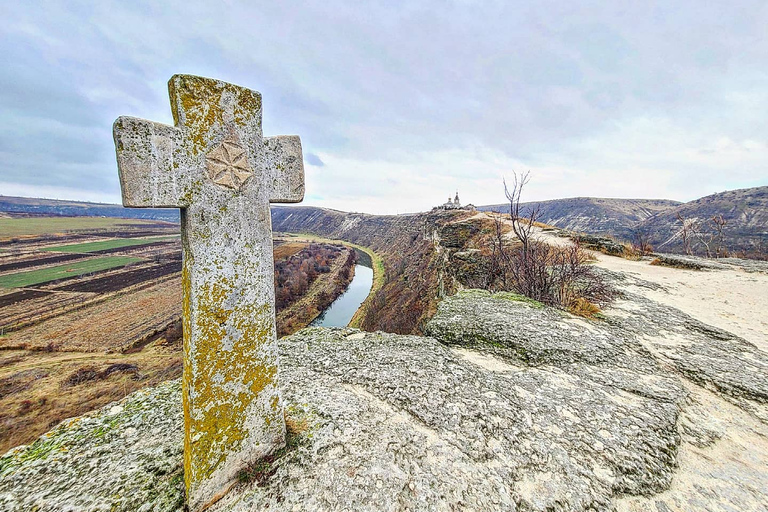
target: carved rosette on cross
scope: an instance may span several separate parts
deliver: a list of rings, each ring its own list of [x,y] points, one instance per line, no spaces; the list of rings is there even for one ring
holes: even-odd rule
[[[298,136],[262,137],[262,96],[257,92],[213,79],[177,74],[168,83],[175,126],[170,126],[131,117],[118,117],[113,128],[123,201],[125,207],[168,207],[181,209],[184,349],[183,398],[185,425],[184,468],[188,505],[193,512],[203,510],[227,493],[244,467],[284,445],[285,426],[278,384],[278,362],[274,307],[273,263],[270,202],[300,202],[304,194],[304,175],[301,143]]]

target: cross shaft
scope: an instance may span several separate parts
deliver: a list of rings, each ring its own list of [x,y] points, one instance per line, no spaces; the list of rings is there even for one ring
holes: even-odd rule
[[[124,205],[131,207],[181,207],[184,351],[183,398],[185,425],[185,482],[190,510],[202,510],[224,494],[245,465],[273,451],[284,444],[285,427],[279,389],[274,303],[272,239],[269,202],[301,202],[304,191],[301,143],[297,136],[262,138],[260,93],[220,81],[187,75],[175,75],[168,83],[175,126],[170,126],[130,117],[118,117],[113,128]]]

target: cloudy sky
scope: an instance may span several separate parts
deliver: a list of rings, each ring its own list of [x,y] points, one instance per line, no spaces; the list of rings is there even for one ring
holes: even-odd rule
[[[3,51],[0,69],[0,194],[120,202],[111,126],[118,115],[132,115],[172,124],[165,82],[176,72],[209,76],[256,89],[263,93],[265,135],[300,134],[303,143],[307,184],[306,204],[374,214],[426,210],[459,190],[463,201],[484,204],[502,202],[501,179],[516,170],[533,172],[525,200],[585,196],[691,199],[728,189],[768,185],[768,7],[766,0],[704,1],[498,1],[266,2],[106,1],[4,2],[0,31]]]

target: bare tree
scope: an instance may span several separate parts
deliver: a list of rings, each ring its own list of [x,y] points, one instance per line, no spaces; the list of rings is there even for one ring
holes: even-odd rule
[[[540,209],[539,205],[532,206],[529,210],[526,215],[523,215],[521,204],[521,198],[523,189],[530,179],[530,170],[519,175],[513,170],[513,181],[511,191],[507,185],[506,180],[503,180],[505,195],[510,203],[510,216],[513,231],[523,245],[523,250],[527,253],[531,239],[531,234],[534,228],[534,224],[537,220],[539,215]]]
[[[535,238],[535,224],[540,211],[536,206],[523,213],[521,205],[522,192],[530,177],[529,172],[519,175],[515,172],[511,190],[504,181],[505,194],[510,203],[510,224],[512,230],[519,240],[520,244],[512,244],[506,240],[503,223],[500,217],[494,217],[494,231],[491,238],[488,268],[488,288],[496,290],[511,290],[543,303],[583,313],[585,304],[590,308],[587,313],[594,313],[598,309],[591,303],[604,304],[611,301],[615,293],[588,263],[591,256],[576,243],[565,247],[556,247]]]
[[[678,220],[681,224],[681,228],[679,232],[684,251],[688,255],[692,255],[691,244],[693,235],[692,230],[692,226],[691,222],[685,219],[678,211],[676,215]]]
[[[633,236],[633,249],[643,256],[647,255],[653,252],[653,248],[650,242],[650,236],[648,232],[643,228],[639,228],[634,231]]]
[[[721,214],[714,215],[704,223],[699,222],[697,219],[685,219],[678,213],[678,219],[682,224],[681,236],[686,254],[693,254],[692,242],[697,242],[703,247],[706,258],[718,258],[728,252],[724,246],[724,229],[727,222]]]
[[[728,256],[728,252],[724,242],[724,231],[727,221],[721,214],[718,214],[713,216],[710,220],[711,225],[714,232],[713,235],[713,239],[715,246],[715,256],[718,258]]]

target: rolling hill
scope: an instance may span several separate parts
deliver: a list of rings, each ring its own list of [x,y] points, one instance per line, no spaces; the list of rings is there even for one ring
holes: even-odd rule
[[[572,231],[609,235],[622,239],[631,240],[635,229],[639,224],[660,213],[673,209],[682,203],[667,200],[578,197],[525,203],[522,210],[527,211],[531,208],[539,207],[538,221]],[[509,212],[509,204],[479,206],[480,211],[494,211]]]
[[[0,211],[15,214],[32,215],[39,216],[110,217],[159,220],[171,222],[179,222],[179,213],[177,209],[133,208],[125,208],[120,205],[112,204],[50,199],[6,196],[0,195]]]
[[[651,242],[657,250],[667,252],[681,252],[683,248],[680,236],[681,224],[678,215],[690,222],[697,222],[707,237],[712,231],[711,218],[716,215],[721,215],[726,222],[724,229],[725,247],[732,253],[747,256],[768,255],[768,186],[751,188],[727,191],[707,196],[658,213],[637,225],[637,229],[644,231],[648,234]],[[696,253],[703,254],[703,245],[695,242],[692,247]]]

